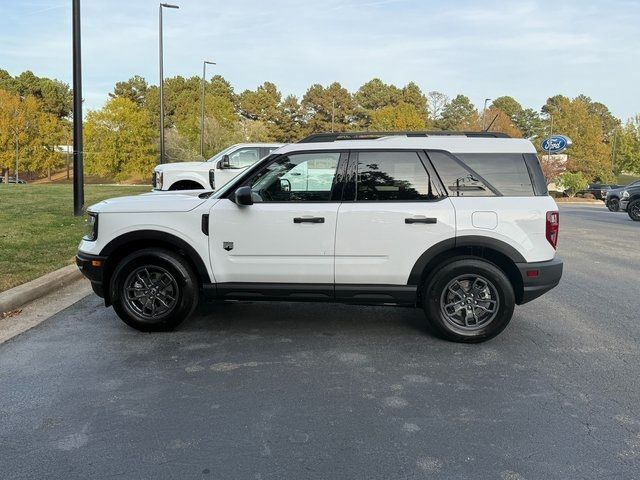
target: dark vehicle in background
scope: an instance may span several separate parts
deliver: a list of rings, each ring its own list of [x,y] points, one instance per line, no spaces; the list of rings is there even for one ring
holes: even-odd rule
[[[588,185],[586,189],[577,192],[576,195],[581,196],[588,194],[594,195],[595,199],[604,201],[606,197],[607,193],[610,189],[621,187],[618,185],[604,184],[598,183],[594,183]]]
[[[623,189],[623,190],[620,196],[620,209],[627,212],[630,218],[635,221],[640,221],[640,182],[634,182],[633,186]]]
[[[605,203],[609,210],[613,212],[616,212],[620,210],[620,199],[623,191],[630,188],[640,186],[640,180],[637,180],[625,186],[612,188],[607,191],[605,199]]]
[[[17,183],[15,177],[9,177],[8,182],[10,184],[16,184],[16,183],[20,184],[24,184],[28,183],[24,180],[18,178]],[[4,177],[0,177],[0,184],[3,184],[5,179]]]

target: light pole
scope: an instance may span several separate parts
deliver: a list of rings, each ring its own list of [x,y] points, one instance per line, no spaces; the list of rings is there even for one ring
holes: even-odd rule
[[[203,62],[202,86],[201,93],[201,114],[200,137],[200,154],[204,159],[204,138],[205,116],[205,91],[206,69],[206,65],[216,65],[216,62],[204,61]]]
[[[160,164],[164,163],[165,157],[164,134],[164,112],[163,89],[163,83],[164,79],[163,72],[163,8],[169,8],[178,9],[180,6],[164,3],[159,4],[159,74],[160,78],[159,83],[160,109]]]
[[[331,132],[334,132],[334,127],[335,109],[335,96],[332,100],[332,107],[331,126]]]
[[[73,7],[72,11],[73,19],[73,192],[74,216],[80,216],[84,214],[84,181],[83,158],[83,133],[82,100],[82,81],[81,58],[81,33],[80,0],[73,0]]]
[[[483,111],[482,118],[482,129],[484,132],[485,128],[485,118],[487,106],[487,103],[491,100],[490,98],[486,98],[484,101]]]

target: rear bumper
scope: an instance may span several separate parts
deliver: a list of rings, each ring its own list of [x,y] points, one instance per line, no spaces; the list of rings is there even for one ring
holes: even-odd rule
[[[107,257],[89,254],[78,251],[76,255],[76,264],[83,275],[89,280],[90,280],[93,291],[100,297],[104,298],[103,275],[105,261]]]
[[[521,297],[517,302],[519,304],[527,303],[537,298],[557,286],[561,279],[563,271],[563,262],[561,258],[555,257],[554,259],[546,262],[520,263],[516,264],[522,277],[523,285],[523,289]]]

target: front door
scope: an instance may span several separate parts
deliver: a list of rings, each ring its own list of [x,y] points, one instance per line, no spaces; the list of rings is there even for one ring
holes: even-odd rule
[[[332,292],[334,280],[334,247],[337,216],[342,185],[336,181],[336,173],[347,157],[337,152],[322,152],[306,153],[302,152],[279,156],[237,187],[251,186],[254,205],[240,206],[233,201],[233,192],[213,205],[210,216],[210,248],[212,267],[220,289],[226,284],[235,284],[234,288],[250,288],[239,284],[306,284],[325,285],[325,292]]]

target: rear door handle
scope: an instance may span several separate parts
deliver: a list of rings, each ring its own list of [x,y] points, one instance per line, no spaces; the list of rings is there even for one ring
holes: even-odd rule
[[[302,223],[324,223],[326,218],[322,217],[294,217],[293,222],[297,224]]]
[[[408,224],[422,223],[425,224],[436,224],[438,219],[433,217],[429,218],[417,218],[413,217],[415,218],[405,218],[405,223]]]

